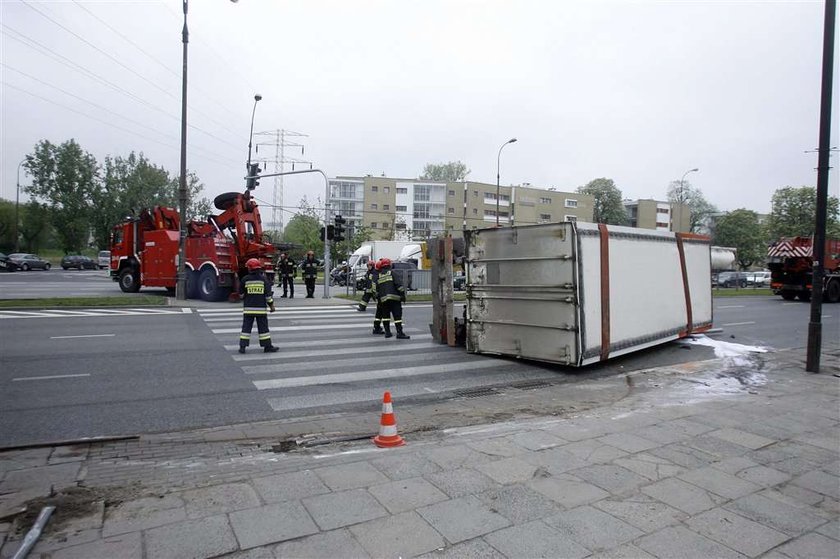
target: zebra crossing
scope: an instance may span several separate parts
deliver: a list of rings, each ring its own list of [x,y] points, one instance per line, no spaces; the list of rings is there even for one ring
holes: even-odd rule
[[[186,308],[153,307],[145,308],[93,308],[66,310],[62,309],[14,310],[0,310],[0,320],[19,319],[48,318],[91,317],[98,317],[168,315],[180,315],[192,313],[192,309]]]
[[[281,349],[276,353],[263,353],[256,343],[256,333],[252,333],[252,344],[246,354],[237,353],[242,309],[197,309],[198,314],[223,346],[248,382],[264,396],[269,406],[277,413],[340,411],[381,400],[383,391],[388,390],[400,401],[498,385],[556,378],[559,373],[546,366],[466,353],[464,348],[453,348],[435,343],[428,332],[429,312],[406,306],[406,332],[411,336],[410,340],[385,339],[371,334],[373,316],[371,312],[360,313],[353,307],[349,305],[281,308],[268,316],[273,344]]]

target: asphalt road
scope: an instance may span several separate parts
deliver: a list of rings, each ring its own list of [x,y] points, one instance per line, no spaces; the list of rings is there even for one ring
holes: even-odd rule
[[[241,317],[238,306],[221,304],[188,312],[169,308],[126,310],[91,310],[86,314],[65,317],[71,310],[32,313],[32,317],[0,318],[0,446],[100,436],[145,433],[363,409],[377,410],[382,391],[388,389],[403,402],[448,398],[489,386],[507,386],[525,382],[572,382],[644,368],[708,358],[712,349],[674,342],[581,370],[468,354],[462,350],[432,345],[427,327],[431,313],[429,305],[407,306],[405,318],[411,341],[384,340],[370,335],[371,313],[358,313],[348,306],[292,308],[282,306],[270,321],[274,340],[283,351],[267,355],[252,347],[245,356],[235,352]],[[805,346],[809,305],[770,297],[716,299],[715,322],[724,331],[714,336],[727,341],[778,348]],[[840,345],[840,305],[825,306],[824,345]]]

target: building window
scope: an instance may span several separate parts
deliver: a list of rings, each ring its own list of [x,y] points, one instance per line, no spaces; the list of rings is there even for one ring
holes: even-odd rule
[[[406,194],[408,193],[408,189],[405,187],[397,187],[396,189],[396,193],[399,194]]]
[[[376,203],[371,203],[370,205],[370,209],[373,210],[377,210],[378,208],[378,204]]]
[[[577,208],[578,206],[578,201],[574,199],[566,199],[565,202],[565,207],[570,208]]]
[[[387,194],[388,193],[390,193],[390,188],[389,186],[385,186],[384,188],[383,186],[383,192]]]
[[[479,191],[475,190],[473,191],[474,197],[478,197],[479,195]]]
[[[450,207],[449,209],[448,207],[448,213],[450,214],[454,214],[455,212],[454,208]]]
[[[565,217],[565,221],[570,222],[576,222],[577,220],[577,216],[571,215],[566,215]]]
[[[656,222],[656,227],[659,228],[663,228],[667,229],[669,228],[669,224],[668,223]]]
[[[398,230],[406,230],[407,228],[406,223],[404,222],[396,222],[395,224],[395,228]]]
[[[378,186],[371,186],[371,191],[374,192],[378,192]]]
[[[451,196],[455,196],[455,191],[453,190],[448,190],[448,195]]]
[[[669,213],[669,209],[667,208],[657,208],[657,213],[663,214],[667,214]]]
[[[487,217],[495,217],[496,213],[494,210],[484,210],[484,216]]]
[[[502,194],[499,196],[499,200],[502,201],[510,201],[510,196],[508,195]]]
[[[484,197],[487,201],[487,199],[495,201],[496,199],[496,195],[493,193],[486,192],[484,193]]]
[[[395,205],[395,211],[398,212],[407,212],[407,206],[402,205],[404,206],[397,205],[396,207]]]
[[[377,229],[377,223],[375,222],[371,222],[370,224],[370,228],[373,229]]]
[[[387,229],[389,226],[389,222],[383,222],[382,224],[382,228],[385,229]]]
[[[383,210],[390,210],[390,205],[388,204],[383,204]]]
[[[414,192],[414,201],[430,201],[431,190],[429,185],[415,185]]]
[[[473,215],[477,215],[478,214],[478,210],[477,208],[473,208],[472,211]]]
[[[551,204],[551,198],[547,197],[541,197],[540,199],[540,203],[543,204]]]
[[[546,221],[546,222],[551,220],[551,215],[549,214],[540,214],[540,220],[542,221]]]

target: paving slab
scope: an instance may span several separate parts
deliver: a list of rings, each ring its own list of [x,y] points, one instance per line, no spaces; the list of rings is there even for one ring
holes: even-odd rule
[[[765,466],[753,466],[755,467],[745,469],[738,472],[736,476],[747,481],[766,487],[772,487],[788,481],[792,478],[790,475],[784,472]]]
[[[474,469],[463,468],[452,470],[446,470],[425,476],[425,478],[444,492],[451,497],[455,498],[471,494],[479,493],[500,486],[496,482],[484,474]]]
[[[629,453],[635,453],[653,449],[663,444],[646,439],[641,436],[630,433],[615,433],[595,439],[605,444]]]
[[[419,559],[508,559],[482,538],[474,538],[474,539],[450,546],[419,556]]]
[[[211,558],[237,550],[239,546],[225,514],[186,521],[150,529],[145,532],[146,559],[167,559],[175,557],[188,557],[198,559]]]
[[[38,490],[45,496],[50,494],[52,489],[61,489],[75,485],[82,465],[76,462],[30,467],[23,469],[14,469],[6,472],[0,485],[0,492],[9,493],[25,490]]]
[[[389,513],[369,492],[363,489],[356,489],[346,491],[304,498],[302,502],[320,528],[324,530],[330,530],[385,516]]]
[[[709,453],[693,448],[685,444],[677,443],[649,450],[650,454],[666,459],[678,465],[688,469],[694,469],[706,466],[718,461],[718,457]]]
[[[102,532],[104,537],[125,533],[149,529],[186,520],[187,516],[182,499],[175,495],[167,495],[160,498],[156,497],[148,497],[124,502],[106,511]]]
[[[824,524],[817,529],[816,532],[836,540],[840,541],[840,518],[835,518],[835,519]]]
[[[445,500],[449,497],[428,481],[420,477],[410,479],[406,479],[369,487],[368,491],[393,515]]]
[[[497,531],[484,537],[495,548],[502,552],[506,557],[549,558],[555,558],[574,559],[588,556],[590,552],[567,536],[561,533],[540,521],[535,521]]]
[[[418,477],[423,475],[440,471],[442,467],[418,453],[406,453],[374,459],[370,463],[385,475],[392,480],[399,480]]]
[[[520,524],[555,514],[562,510],[555,502],[541,494],[523,485],[513,485],[491,490],[476,496],[493,511],[502,515],[514,524]]]
[[[465,541],[511,525],[510,521],[498,514],[493,512],[476,497],[470,495],[416,509],[420,515],[452,544]]]
[[[194,519],[217,514],[258,507],[262,504],[256,492],[249,484],[241,483],[232,483],[185,491],[179,494],[186,504],[187,517]]]
[[[786,557],[792,559],[813,559],[820,558],[833,559],[837,557],[838,553],[838,541],[816,533],[808,533],[781,546],[774,550]]]
[[[814,470],[806,473],[794,479],[791,483],[795,485],[836,499],[840,499],[840,478],[818,470]]]
[[[687,471],[679,475],[678,478],[684,481],[691,483],[714,493],[722,497],[729,499],[735,499],[758,491],[763,488],[758,485],[710,467]]]
[[[656,559],[655,557],[632,544],[624,544],[624,545],[608,550],[600,552],[590,556],[591,559]]]
[[[688,559],[743,559],[745,556],[729,548],[696,533],[682,526],[666,527],[659,531],[641,538],[634,543],[643,550],[661,559],[673,558]]]
[[[730,427],[709,432],[708,436],[717,438],[754,450],[773,444],[778,441],[773,439],[753,434],[753,433]]]
[[[312,470],[302,470],[300,471],[254,478],[253,483],[257,491],[266,503],[276,503],[290,500],[294,500],[330,492],[330,490]]]
[[[94,559],[103,558],[144,559],[141,532],[133,532],[96,540],[90,543],[61,549],[51,552],[50,559]]]
[[[540,467],[524,461],[519,458],[513,457],[490,462],[474,467],[498,483],[502,485],[523,482],[532,479]]]
[[[628,456],[629,452],[610,445],[603,442],[604,437],[571,443],[562,447],[563,451],[570,454],[575,457],[588,464],[597,463],[607,463],[622,457]]]
[[[792,536],[798,536],[815,528],[825,523],[827,518],[819,514],[817,510],[804,504],[794,505],[780,493],[778,498],[771,498],[770,494],[758,493],[741,498],[726,504],[724,508],[735,512],[763,525]]]
[[[622,499],[606,499],[596,502],[593,506],[648,533],[654,532],[667,526],[678,524],[689,516],[688,515],[653,498],[642,494],[638,494]]]
[[[606,465],[592,465],[570,471],[571,474],[583,479],[604,489],[615,495],[623,494],[636,491],[639,486],[649,483],[648,479],[620,466],[612,464]]]
[[[561,476],[553,476],[534,479],[528,482],[528,486],[556,502],[565,508],[570,509],[609,497],[610,493],[597,486],[584,481],[577,477],[566,474]]]
[[[669,478],[641,488],[641,492],[688,514],[696,514],[712,508],[725,501],[724,499],[696,486],[675,478]]]
[[[665,459],[646,452],[641,452],[625,458],[620,458],[614,461],[615,464],[639,474],[652,481],[656,481],[662,479],[675,476],[686,471],[686,469],[671,462]]]
[[[443,537],[436,531],[419,515],[412,511],[370,521],[352,526],[349,529],[356,539],[372,557],[411,557],[435,550],[445,545]]]
[[[449,470],[465,467],[472,467],[495,459],[487,455],[476,451],[466,446],[454,445],[425,450],[423,453],[427,458],[439,466],[444,469]]]
[[[283,503],[271,504],[256,508],[234,512],[229,515],[231,525],[242,549],[262,546],[312,534],[318,532],[318,528],[301,503],[297,501],[288,501]]]
[[[351,558],[366,559],[370,557],[365,550],[346,528],[320,533],[279,544],[273,548],[274,553],[273,557],[286,558],[336,559],[344,557]]]
[[[750,557],[755,557],[790,539],[788,535],[772,529],[722,508],[716,508],[688,519],[685,523],[691,530],[725,545],[730,548]]]
[[[530,463],[541,467],[545,469],[553,475],[559,475],[564,473],[587,465],[586,461],[565,450],[565,446],[550,449],[531,452],[522,456],[521,459]],[[604,446],[599,443],[594,443],[598,446]]]
[[[538,450],[543,450],[563,445],[569,442],[546,431],[537,429],[539,430],[531,430],[515,434],[509,437],[512,442],[527,450],[535,451]]]
[[[644,534],[642,531],[609,514],[590,506],[582,506],[556,515],[544,518],[544,522],[564,535],[570,538],[592,551],[599,551],[613,548],[628,542]]]
[[[314,471],[329,488],[335,491],[365,487],[390,481],[388,477],[383,474],[368,462],[357,462],[353,463],[319,468]]]

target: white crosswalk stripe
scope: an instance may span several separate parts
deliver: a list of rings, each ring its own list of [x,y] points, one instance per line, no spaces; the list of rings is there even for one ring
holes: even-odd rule
[[[0,310],[0,320],[5,319],[57,318],[111,317],[162,315],[183,315],[188,309],[161,307],[151,308],[99,309],[95,308],[77,309],[72,310],[66,309],[40,309],[36,311],[8,310]]]
[[[554,378],[558,375],[551,367],[470,354],[463,348],[451,348],[434,342],[426,324],[414,324],[407,318],[406,333],[412,336],[410,340],[385,339],[371,334],[373,316],[372,312],[360,313],[353,306],[314,306],[308,307],[279,308],[268,315],[272,342],[281,351],[265,354],[258,345],[256,332],[252,332],[251,345],[245,354],[237,353],[242,316],[240,308],[197,309],[197,313],[231,356],[232,361],[260,394],[264,395],[267,405],[278,414],[327,413],[380,401],[385,390],[390,390],[395,398],[419,397],[512,382]]]

